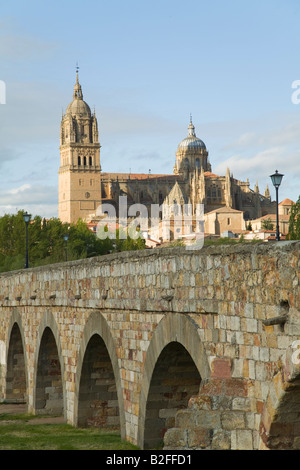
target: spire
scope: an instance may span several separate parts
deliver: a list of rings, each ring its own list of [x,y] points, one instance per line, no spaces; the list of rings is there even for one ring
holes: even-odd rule
[[[195,136],[196,138],[195,129],[195,128],[192,122],[192,116],[190,113],[190,123],[188,129],[188,136]]]
[[[79,70],[78,64],[77,62],[76,69],[76,82],[74,87],[73,98],[74,99],[83,99],[83,96],[81,86],[79,82],[78,72]]]
[[[267,184],[264,195],[266,198],[270,198],[271,197],[270,194],[269,188]]]
[[[225,203],[227,207],[232,207],[232,203],[231,188],[231,179],[229,167],[227,167],[226,175],[225,180]]]

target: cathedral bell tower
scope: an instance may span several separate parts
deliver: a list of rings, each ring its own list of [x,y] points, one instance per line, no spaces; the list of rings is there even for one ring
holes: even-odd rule
[[[59,181],[59,218],[62,222],[75,223],[81,218],[84,219],[91,214],[94,214],[101,203],[101,178],[100,155],[100,147],[97,121],[95,112],[91,113],[90,107],[83,99],[82,89],[78,77],[78,68],[76,74],[76,81],[73,94],[73,100],[68,106],[65,113],[62,117],[60,135],[60,158]]]

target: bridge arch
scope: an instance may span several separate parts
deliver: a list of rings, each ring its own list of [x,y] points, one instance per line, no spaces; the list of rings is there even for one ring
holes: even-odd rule
[[[197,324],[186,314],[170,313],[163,318],[154,332],[146,355],[140,394],[138,444],[142,448],[154,448],[159,444],[168,425],[167,420],[171,421],[175,418],[176,410],[187,406],[189,398],[198,393],[201,380],[209,377],[210,371],[205,351],[200,338]],[[166,400],[170,402],[166,405],[162,402]],[[182,385],[187,385],[183,391]],[[176,376],[180,378],[176,383]],[[181,389],[177,388],[180,382]]]
[[[37,335],[34,362],[34,370],[33,399],[32,408],[35,413],[44,414],[42,413],[53,414],[62,414],[66,417],[65,371],[64,360],[62,351],[60,334],[56,319],[51,311],[46,311],[41,319]]]
[[[92,425],[110,427],[120,427],[121,435],[122,439],[125,439],[125,420],[122,391],[119,366],[116,351],[116,346],[112,335],[106,320],[103,316],[100,311],[95,311],[90,316],[85,326],[81,342],[79,346],[76,372],[75,385],[74,425]]]
[[[269,386],[269,392],[263,409],[260,427],[261,448],[275,450],[300,450],[300,428],[299,424],[300,408],[300,349],[296,350],[290,346],[282,358],[278,363],[278,369]]]
[[[16,311],[14,311],[11,318],[8,332],[8,336],[6,356],[7,359],[6,364],[5,398],[6,401],[12,403],[27,403],[27,382],[26,371],[28,370],[24,336],[24,331],[20,314]]]

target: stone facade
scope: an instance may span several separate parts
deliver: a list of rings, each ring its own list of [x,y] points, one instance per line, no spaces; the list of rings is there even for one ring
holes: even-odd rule
[[[230,230],[230,231],[239,233],[245,229],[245,223],[242,211],[238,211],[229,207],[224,207],[214,210],[204,215],[204,229],[205,233],[220,235],[225,232]]]
[[[67,423],[120,427],[122,437],[144,448],[155,448],[164,441],[164,449],[299,449],[300,375],[298,341],[300,333],[300,269],[299,242],[280,242],[268,244],[209,247],[194,251],[178,248],[164,248],[155,250],[114,254],[96,258],[7,273],[0,276],[0,396],[2,400],[27,402],[29,412],[63,412]]]
[[[101,202],[101,185],[100,148],[97,119],[95,113],[92,114],[88,104],[84,101],[81,86],[79,82],[77,74],[73,95],[73,100],[68,106],[65,113],[62,117],[60,139],[60,158],[59,181],[59,217],[62,222],[77,222],[79,218],[86,219],[90,213],[95,211]]]
[[[151,217],[151,205],[174,204],[190,204],[194,216],[198,204],[203,204],[205,213],[226,207],[241,211],[245,220],[254,219],[275,212],[276,208],[271,200],[268,186],[263,194],[260,194],[258,184],[252,191],[248,180],[243,182],[234,178],[228,168],[226,175],[220,176],[213,173],[206,146],[203,141],[196,136],[196,131],[191,119],[188,128],[188,135],[177,146],[173,174],[133,174],[101,172],[100,159],[100,145],[96,115],[91,113],[89,106],[83,100],[82,90],[77,76],[73,96],[73,101],[69,104],[61,122],[59,185],[59,218],[64,222],[76,223],[80,217],[88,221],[95,220],[102,214],[101,204],[109,204],[115,208],[117,217],[119,215],[120,197],[126,197],[128,209],[135,204],[142,204],[147,208],[149,217]],[[244,220],[235,230],[242,232]]]

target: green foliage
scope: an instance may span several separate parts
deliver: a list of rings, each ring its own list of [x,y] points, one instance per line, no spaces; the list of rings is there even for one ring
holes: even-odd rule
[[[270,218],[265,219],[262,223],[262,228],[265,230],[274,230],[274,226]]]
[[[296,203],[292,205],[291,210],[291,212],[289,222],[289,231],[287,237],[287,239],[292,240],[300,240],[300,195]]]
[[[128,235],[120,238],[119,231],[114,235],[115,241],[112,237],[107,236],[104,240],[99,239],[96,234],[89,230],[86,223],[80,219],[76,224],[62,223],[59,219],[55,218],[48,220],[43,219],[39,216],[35,216],[28,226],[28,244],[29,266],[33,267],[61,262],[65,261],[67,247],[67,257],[68,261],[102,255],[116,251],[133,250],[145,248],[145,242],[142,238],[132,239]],[[23,217],[24,211],[19,211],[17,214],[11,215],[6,214],[0,218],[0,272],[15,270],[24,268],[25,260],[25,225]],[[67,233],[68,239],[67,244],[63,239]]]
[[[124,229],[121,228],[116,230],[116,238],[114,241],[113,245],[116,251],[124,251],[137,250],[144,249],[145,247],[145,240],[141,237],[139,235],[138,230],[137,230],[134,235],[132,232],[132,236],[125,232]]]

